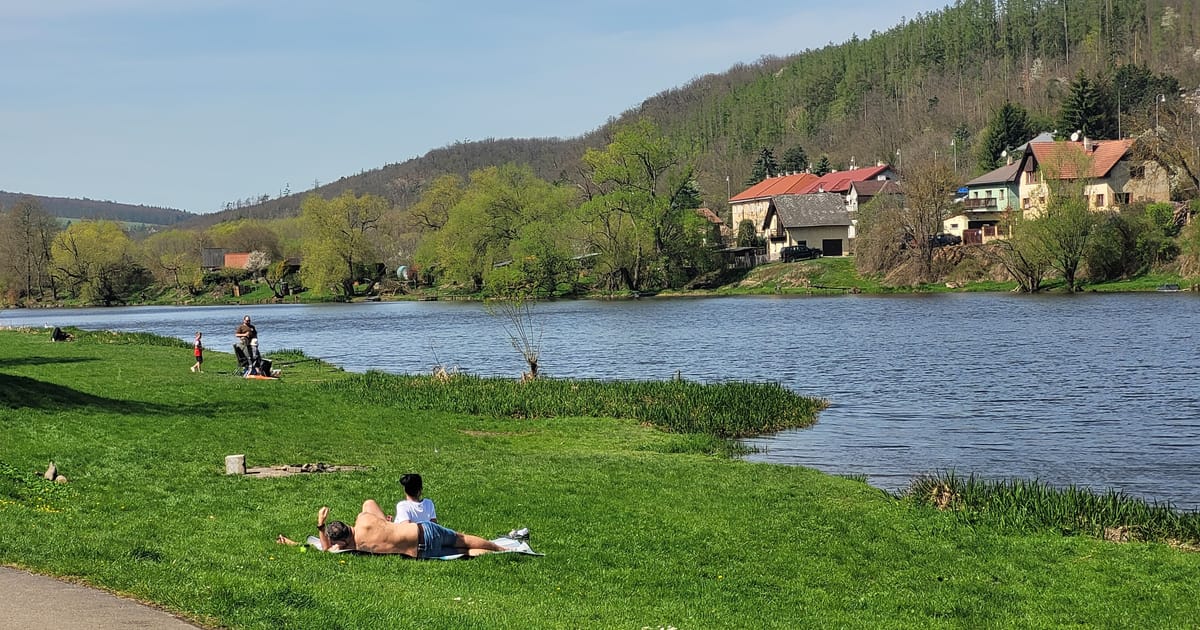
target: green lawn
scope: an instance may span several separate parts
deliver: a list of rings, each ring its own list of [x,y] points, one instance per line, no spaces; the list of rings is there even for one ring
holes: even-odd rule
[[[231,356],[209,353],[205,374],[192,374],[190,348],[181,342],[139,335],[85,334],[72,343],[50,343],[45,332],[0,331],[0,562],[65,576],[155,603],[203,623],[236,628],[761,628],[1192,627],[1200,617],[1200,556],[1157,543],[1118,544],[1052,531],[1018,532],[992,527],[894,498],[864,484],[802,468],[750,463],[709,455],[710,440],[662,430],[640,420],[584,417],[496,418],[432,410],[401,402],[405,380],[347,374],[313,361],[286,366],[279,381],[251,381],[233,377]],[[504,554],[457,562],[421,562],[402,558],[304,553],[272,542],[280,532],[295,538],[312,533],[318,506],[330,505],[334,517],[352,521],[364,497],[390,507],[400,498],[399,476],[420,471],[443,525],[491,537],[527,525],[540,558]],[[255,479],[224,475],[224,456],[244,453],[250,466],[315,462],[369,466],[362,472]],[[34,482],[30,474],[53,460],[71,482],[65,486]]]

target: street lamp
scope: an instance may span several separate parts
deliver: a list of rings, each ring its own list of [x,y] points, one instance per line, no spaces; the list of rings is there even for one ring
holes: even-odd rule
[[[953,152],[953,156],[954,172],[957,173],[957,154],[956,139],[952,139],[950,144]]]
[[[1165,94],[1158,94],[1155,101],[1155,131],[1157,135],[1159,127],[1159,109],[1160,103],[1165,103]]]

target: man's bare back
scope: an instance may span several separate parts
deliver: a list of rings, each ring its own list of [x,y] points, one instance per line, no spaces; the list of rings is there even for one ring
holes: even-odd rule
[[[396,523],[388,521],[374,500],[369,500],[363,505],[363,510],[357,517],[353,528],[355,549],[364,552],[378,554],[388,554],[397,553],[414,557],[418,556],[418,545],[420,537],[418,524],[411,522]]]
[[[323,507],[318,511],[317,524],[322,550],[353,550],[376,554],[401,554],[416,558],[433,557],[458,553],[474,556],[506,550],[489,540],[477,536],[455,532],[434,523],[390,522],[377,503],[373,500],[367,499],[352,528],[336,520],[326,527],[329,511],[329,507]],[[277,541],[285,544],[296,544],[281,535]]]

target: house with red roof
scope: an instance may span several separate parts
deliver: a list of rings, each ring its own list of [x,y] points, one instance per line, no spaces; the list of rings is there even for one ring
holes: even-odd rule
[[[761,236],[763,223],[771,198],[788,194],[802,194],[809,189],[810,185],[820,179],[816,176],[806,172],[776,177],[768,178],[748,188],[730,199],[731,217],[730,229],[736,234],[744,220],[750,220],[754,225]]]
[[[1045,206],[1049,190],[1048,179],[1072,182],[1081,180],[1089,209],[1096,211],[1116,211],[1122,205],[1134,202],[1163,202],[1171,200],[1168,173],[1159,165],[1151,161],[1135,160],[1132,155],[1133,139],[1095,141],[1085,138],[1081,141],[1043,142],[1031,142],[1019,165],[1019,180],[1021,208],[1026,211],[1026,216],[1036,216]]]
[[[766,217],[773,199],[788,195],[799,195],[829,193],[840,195],[845,206],[849,204],[854,184],[864,182],[897,180],[897,174],[889,165],[878,164],[872,167],[830,172],[822,176],[817,176],[810,173],[802,173],[769,178],[750,187],[730,199],[732,222],[730,227],[736,233],[744,219],[751,221],[760,236],[767,237]],[[848,244],[852,236],[852,225],[843,240]],[[834,254],[828,253],[825,255],[840,255],[849,249],[845,247]]]

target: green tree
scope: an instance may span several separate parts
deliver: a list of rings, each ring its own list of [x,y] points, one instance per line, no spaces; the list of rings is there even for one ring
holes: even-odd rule
[[[190,230],[172,229],[153,234],[142,243],[143,257],[146,265],[160,283],[173,285],[178,289],[184,289],[192,285],[200,269],[201,253],[205,238],[202,234]]]
[[[102,304],[106,306],[125,302],[135,293],[149,286],[151,278],[146,269],[137,262],[133,252],[133,243],[115,221],[81,221],[72,224],[54,238],[51,250],[54,272],[65,286],[76,296],[90,302]]]
[[[690,196],[682,193],[693,179],[692,167],[683,164],[667,139],[652,122],[642,119],[618,129],[612,142],[603,150],[589,149],[584,158],[594,190],[582,208],[584,219],[590,230],[590,244],[600,256],[597,267],[606,277],[609,286],[623,286],[632,292],[649,287],[673,286],[695,271],[689,269],[694,243],[688,240],[687,217],[696,215],[680,201]]]
[[[1081,151],[1074,153],[1066,152],[1060,153],[1057,161],[1040,163],[1047,193],[1045,207],[1040,209],[1035,219],[1027,224],[1034,239],[1047,254],[1051,267],[1058,271],[1063,278],[1067,292],[1075,292],[1079,287],[1078,271],[1088,248],[1090,237],[1097,223],[1097,215],[1088,208],[1088,200],[1085,193],[1090,180],[1086,177],[1067,176],[1073,174],[1090,172],[1092,158]]]
[[[1009,238],[991,242],[986,249],[990,258],[1001,265],[1017,283],[1020,291],[1024,293],[1036,293],[1040,291],[1046,276],[1050,269],[1050,256],[1035,233],[1034,223],[1019,214],[1012,219],[1011,234]]]
[[[357,196],[351,191],[345,191],[341,195],[328,200],[312,193],[302,203],[301,211],[305,226],[305,238],[302,246],[303,260],[301,275],[306,287],[319,290],[330,290],[346,300],[354,295],[354,283],[368,268],[381,261],[378,243],[374,238],[379,222],[390,206],[383,198],[372,195]]]
[[[573,193],[568,188],[552,184],[536,177],[530,167],[507,164],[474,171],[458,202],[450,208],[445,225],[421,243],[417,253],[417,263],[437,271],[442,279],[479,291],[488,284],[498,295],[514,291],[537,292],[552,292],[566,271],[573,252],[570,239],[578,234],[570,204]]]
[[[1058,122],[1060,132],[1067,136],[1078,130],[1084,136],[1094,138],[1109,137],[1109,114],[1104,97],[1094,81],[1088,79],[1081,69],[1070,86],[1070,91],[1061,105]]]
[[[832,165],[829,156],[825,154],[822,154],[813,166],[812,173],[819,177],[832,172]]]
[[[755,225],[753,221],[749,219],[742,219],[737,227],[736,238],[737,247],[758,247],[762,246],[762,240],[758,233]]]
[[[979,147],[978,164],[982,171],[991,171],[1003,164],[1003,153],[1023,144],[1033,135],[1026,110],[1019,105],[1007,101],[1001,108],[994,113],[984,134],[983,140]]]
[[[465,193],[465,183],[462,177],[456,174],[446,174],[436,178],[422,193],[420,199],[406,210],[407,225],[412,229],[420,232],[437,231],[446,225],[452,208],[459,203]]]
[[[788,149],[783,155],[781,165],[783,171],[787,172],[798,173],[806,171],[809,165],[808,157],[804,147],[797,145]]]
[[[234,221],[218,224],[209,229],[208,238],[217,246],[232,252],[243,252],[262,251],[266,252],[273,258],[279,258],[282,254],[279,237],[276,231],[264,221],[249,219],[241,219]]]
[[[768,148],[761,149],[752,166],[750,177],[746,180],[745,185],[750,186],[756,184],[768,178],[774,177],[780,172],[779,165],[772,151]]]
[[[1142,239],[1142,226],[1140,222],[1124,213],[1115,213],[1098,219],[1085,254],[1085,264],[1089,279],[1094,282],[1113,280],[1133,276],[1142,269],[1146,261],[1138,250],[1138,244]]]

